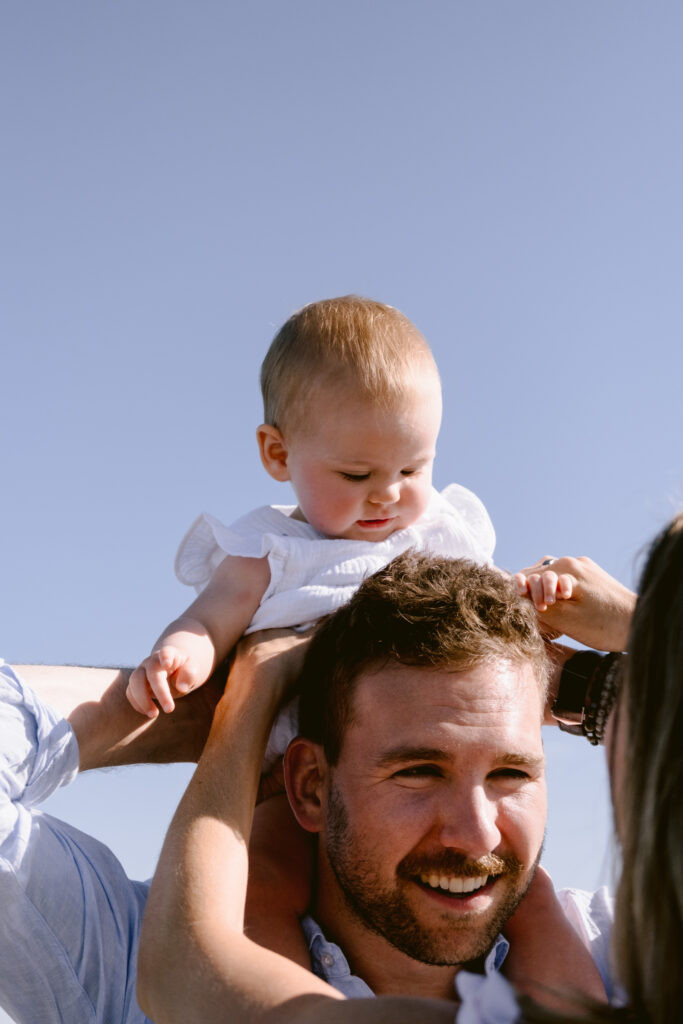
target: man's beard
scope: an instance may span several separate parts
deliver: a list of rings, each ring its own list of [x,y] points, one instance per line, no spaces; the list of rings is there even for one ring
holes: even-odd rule
[[[496,938],[523,898],[532,880],[541,855],[541,849],[531,870],[525,875],[522,863],[512,855],[502,857],[492,854],[474,861],[445,847],[437,856],[407,855],[396,868],[396,880],[392,886],[381,880],[376,866],[361,854],[362,845],[354,836],[342,797],[332,783],[329,791],[326,835],[328,859],[348,908],[367,929],[381,936],[402,952],[423,963],[435,965],[461,965],[482,957],[491,949]],[[483,919],[481,914],[438,915],[438,907],[431,910],[432,924],[422,923],[416,913],[407,894],[412,890],[416,893],[421,875],[429,876],[433,874],[472,877],[497,875],[509,879],[502,897]]]

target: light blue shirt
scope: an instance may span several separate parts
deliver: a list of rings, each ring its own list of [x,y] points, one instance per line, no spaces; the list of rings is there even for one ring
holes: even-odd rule
[[[140,928],[150,883],[129,880],[115,855],[99,841],[37,809],[36,805],[76,776],[78,765],[78,745],[69,723],[37,698],[11,668],[0,661],[0,1005],[21,1024],[150,1024],[135,999],[136,967]],[[510,988],[497,973],[507,952],[508,942],[500,936],[486,958],[484,975],[458,974],[458,987],[465,1003],[458,1015],[459,1024],[484,1024],[485,1020],[513,1021],[516,1006]],[[352,975],[342,949],[326,940],[316,923],[308,917],[304,922],[314,972],[350,998],[374,995],[362,978]],[[570,902],[606,981],[609,914],[595,895],[581,894]]]

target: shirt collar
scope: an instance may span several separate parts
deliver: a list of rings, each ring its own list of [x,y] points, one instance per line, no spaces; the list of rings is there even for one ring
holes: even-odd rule
[[[375,995],[364,980],[351,973],[348,962],[340,947],[326,939],[320,927],[311,917],[307,916],[302,921],[302,927],[308,944],[312,969],[315,974],[346,995],[369,997]],[[484,974],[489,975],[500,970],[509,949],[509,942],[499,934],[484,960]]]

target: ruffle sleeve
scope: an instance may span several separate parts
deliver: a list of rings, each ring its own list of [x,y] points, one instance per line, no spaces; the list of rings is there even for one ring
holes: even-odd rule
[[[291,518],[296,506],[266,506],[254,510],[227,526],[209,513],[203,513],[194,521],[179,545],[174,564],[175,574],[181,583],[192,586],[199,592],[206,586],[218,566],[227,555],[257,558],[267,555],[279,537],[291,537],[306,540],[322,540],[321,535],[309,524]]]
[[[455,483],[449,485],[441,492],[434,492],[429,506],[421,520],[410,529],[423,531],[425,535],[421,546],[435,554],[469,558],[477,562],[491,564],[496,538],[493,524],[485,506],[475,493],[463,486]]]

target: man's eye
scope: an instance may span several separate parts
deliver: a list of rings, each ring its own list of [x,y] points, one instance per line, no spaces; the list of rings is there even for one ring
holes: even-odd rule
[[[491,773],[491,777],[496,778],[505,778],[523,780],[528,779],[530,776],[526,771],[515,768],[501,768]]]
[[[341,472],[340,475],[345,479],[351,481],[362,481],[368,479],[370,474],[369,473],[359,474],[353,474],[345,472]]]
[[[441,772],[437,765],[429,764],[422,764],[408,767],[397,771],[394,775],[401,778],[417,778],[439,776]]]

